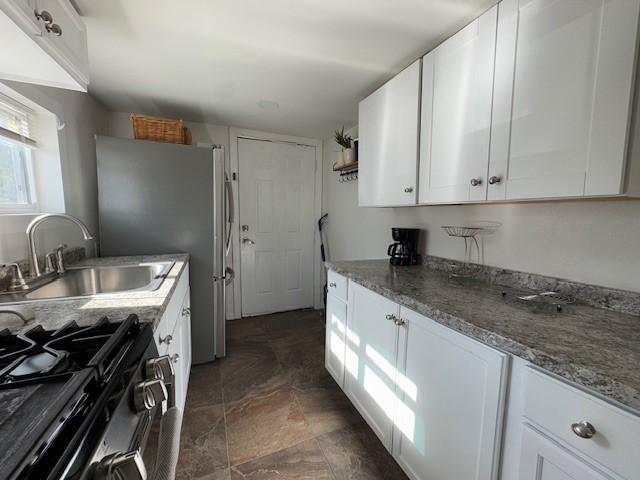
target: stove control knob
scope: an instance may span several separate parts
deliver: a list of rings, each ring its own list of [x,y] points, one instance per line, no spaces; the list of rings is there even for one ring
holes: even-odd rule
[[[168,355],[165,355],[160,357],[151,359],[146,362],[145,369],[146,378],[151,379],[166,380],[171,378],[175,374],[171,359]]]
[[[147,480],[147,472],[141,455],[138,450],[133,452],[123,453],[119,452],[104,458],[99,462],[95,469],[93,479],[96,480],[120,480],[124,479],[131,480]]]
[[[143,381],[134,387],[133,398],[135,407],[138,412],[141,412],[147,410],[151,410],[155,407],[162,404],[168,399],[168,392],[163,380],[157,379]]]

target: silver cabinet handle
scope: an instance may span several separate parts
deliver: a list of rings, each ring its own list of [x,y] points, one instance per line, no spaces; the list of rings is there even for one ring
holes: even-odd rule
[[[178,353],[175,354],[171,356],[171,361],[174,363],[178,363],[180,356]]]
[[[62,36],[62,28],[58,24],[52,23],[55,21],[49,11],[44,10],[39,13],[36,9],[34,12],[35,17],[38,21],[42,21],[47,32],[52,34],[56,36]]]
[[[42,21],[45,25],[49,25],[53,24],[53,18],[51,14],[48,11],[44,10],[40,12],[34,9],[34,13],[35,17],[38,21]]]
[[[248,238],[243,238],[242,241],[243,244],[248,245],[255,245],[255,242],[252,240]]]
[[[501,176],[491,176],[488,181],[489,184],[491,185],[498,184],[501,182],[502,178]]]
[[[384,317],[388,320],[396,322],[394,321],[398,318],[394,315],[392,314],[388,314]]]
[[[404,192],[407,193],[412,193],[414,189],[413,187],[408,187],[404,189]]]
[[[406,321],[400,318],[396,318],[394,321],[395,325],[398,326],[404,326],[406,323]]]
[[[191,313],[190,307],[186,307],[182,309],[182,316],[189,316]]]
[[[596,430],[594,426],[590,423],[586,421],[582,421],[577,423],[573,423],[571,426],[572,431],[579,437],[585,439],[590,439],[596,434]]]
[[[173,339],[172,335],[168,334],[170,335],[165,336],[164,338],[160,337],[159,338],[160,343],[165,343],[168,345],[170,345],[172,343]]]
[[[60,36],[62,35],[62,29],[59,25],[54,23],[54,24],[49,25],[45,25],[47,32],[59,37]]]
[[[482,179],[480,178],[473,178],[470,180],[470,184],[475,187],[476,186],[478,186],[482,184]]]
[[[329,282],[329,287],[334,288],[338,287],[337,286],[337,284],[333,282],[331,282],[330,284]]]

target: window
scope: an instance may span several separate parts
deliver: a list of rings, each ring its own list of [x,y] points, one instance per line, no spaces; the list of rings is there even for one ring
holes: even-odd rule
[[[32,149],[37,145],[31,135],[31,110],[5,96],[0,93],[0,213],[35,211],[37,207],[32,170]]]

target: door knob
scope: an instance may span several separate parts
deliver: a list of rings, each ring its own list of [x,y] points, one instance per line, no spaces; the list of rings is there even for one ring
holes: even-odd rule
[[[243,238],[242,241],[243,244],[248,245],[255,245],[255,242],[252,240],[248,238]]]
[[[473,178],[470,180],[470,184],[475,187],[476,186],[478,186],[482,184],[482,179],[480,178]]]
[[[502,178],[499,176],[491,176],[488,181],[488,183],[492,185],[501,183]]]

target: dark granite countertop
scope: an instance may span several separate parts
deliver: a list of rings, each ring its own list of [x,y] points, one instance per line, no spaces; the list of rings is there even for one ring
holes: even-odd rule
[[[48,329],[57,328],[72,320],[81,325],[93,324],[105,315],[113,319],[123,319],[129,314],[137,314],[143,322],[153,322],[155,329],[166,308],[178,282],[189,260],[189,254],[167,254],[137,256],[86,258],[72,265],[100,266],[131,265],[148,262],[174,262],[174,265],[158,289],[153,291],[135,291],[67,299],[58,299],[28,302],[19,304],[0,304],[0,310],[16,310],[27,319],[28,324],[37,323]],[[12,314],[0,313],[0,329],[20,330],[25,324]]]
[[[628,407],[640,412],[640,316],[587,305],[578,301],[561,313],[545,309],[541,311],[511,300],[520,296],[540,292],[522,288],[521,284],[514,288],[472,278],[454,278],[448,272],[435,270],[427,266],[392,267],[387,260],[328,262],[326,267],[351,279],[365,287],[461,333],[521,358],[546,370],[601,394]]]

